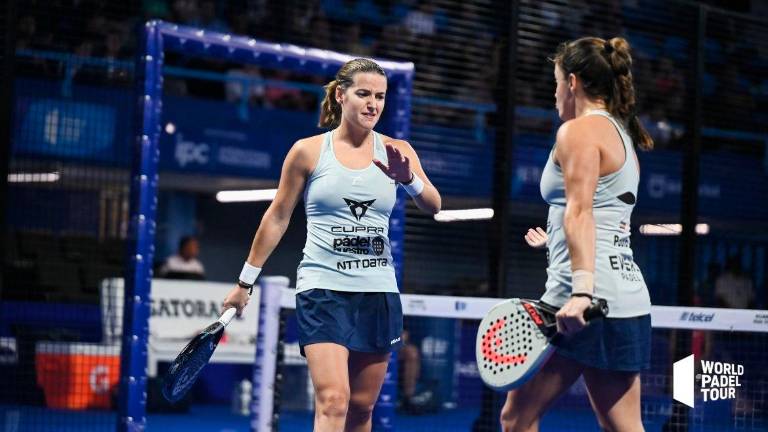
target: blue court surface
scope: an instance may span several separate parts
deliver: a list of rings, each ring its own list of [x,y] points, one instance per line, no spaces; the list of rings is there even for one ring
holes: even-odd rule
[[[96,411],[76,411],[52,410],[36,407],[2,405],[0,409],[0,432],[113,432],[116,418],[114,412]],[[196,405],[191,408],[189,412],[180,414],[149,414],[147,432],[171,432],[175,431],[196,432],[249,432],[249,417],[232,414],[227,406],[217,405]],[[428,415],[411,416],[407,415],[398,415],[395,423],[397,431],[443,431],[448,432],[471,431],[471,425],[476,415],[476,410],[454,409]],[[599,430],[591,411],[583,409],[558,409],[552,411],[542,419],[541,431],[595,431]],[[281,414],[279,431],[312,431],[312,414],[305,412],[289,412]],[[720,420],[708,421],[704,424],[697,423],[691,430],[711,432],[735,430],[734,425],[725,423],[733,420],[724,415]],[[646,422],[645,427],[648,432],[661,431],[661,422],[655,423]],[[739,430],[761,430],[747,427]]]

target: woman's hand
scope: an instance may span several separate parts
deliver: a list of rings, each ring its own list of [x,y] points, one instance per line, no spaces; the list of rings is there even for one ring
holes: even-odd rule
[[[237,309],[237,316],[241,315],[245,306],[248,304],[250,297],[248,293],[248,290],[243,288],[236,284],[235,286],[227,295],[224,300],[222,307],[222,313],[228,309],[233,307]]]
[[[588,297],[571,297],[569,301],[556,313],[557,328],[559,333],[569,336],[578,332],[586,326],[586,322],[584,318],[584,313],[590,306],[592,302]]]
[[[529,246],[536,249],[540,249],[546,247],[546,243],[548,238],[547,233],[540,227],[536,227],[536,229],[530,228],[524,237]]]
[[[380,168],[385,175],[399,183],[407,183],[411,181],[413,174],[410,167],[410,161],[408,157],[403,155],[397,148],[390,144],[385,144],[388,161],[388,166],[383,164],[380,160],[374,159],[373,163]]]

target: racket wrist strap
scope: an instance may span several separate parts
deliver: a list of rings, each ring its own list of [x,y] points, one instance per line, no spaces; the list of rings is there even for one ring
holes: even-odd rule
[[[572,296],[588,295],[591,299],[594,293],[594,272],[583,270],[574,270],[572,276]]]
[[[405,183],[401,183],[404,189],[410,196],[414,197],[419,195],[423,192],[424,188],[424,183],[416,174],[412,172],[411,175],[411,180]]]
[[[249,289],[249,295],[252,294],[253,287],[256,281],[256,280],[262,269],[251,265],[246,261],[238,279],[238,286],[245,289]]]

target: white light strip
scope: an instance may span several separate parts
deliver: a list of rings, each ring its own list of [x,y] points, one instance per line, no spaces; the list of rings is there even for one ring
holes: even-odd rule
[[[668,235],[680,235],[682,231],[682,224],[645,224],[640,226],[639,230],[641,234],[648,235],[655,235],[659,236]],[[705,223],[697,224],[695,230],[698,235],[707,235],[710,231],[709,225]]]
[[[60,179],[60,175],[58,172],[42,173],[29,173],[22,172],[18,173],[8,173],[8,182],[13,183],[47,183],[56,182]]]
[[[475,209],[451,210],[441,211],[433,216],[435,221],[442,222],[451,222],[473,220],[481,220],[494,218],[494,210],[490,208],[479,208]]]
[[[222,203],[243,202],[272,201],[275,197],[278,189],[263,189],[261,190],[250,190],[228,191],[221,191],[216,194],[216,200]]]

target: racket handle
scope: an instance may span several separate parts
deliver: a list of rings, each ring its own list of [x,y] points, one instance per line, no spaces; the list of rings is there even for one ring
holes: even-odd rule
[[[236,308],[229,308],[223,313],[218,321],[224,326],[228,325],[235,315],[237,310]]]
[[[605,299],[596,298],[593,303],[584,313],[584,319],[587,321],[600,317],[606,317],[609,311],[607,303]]]

